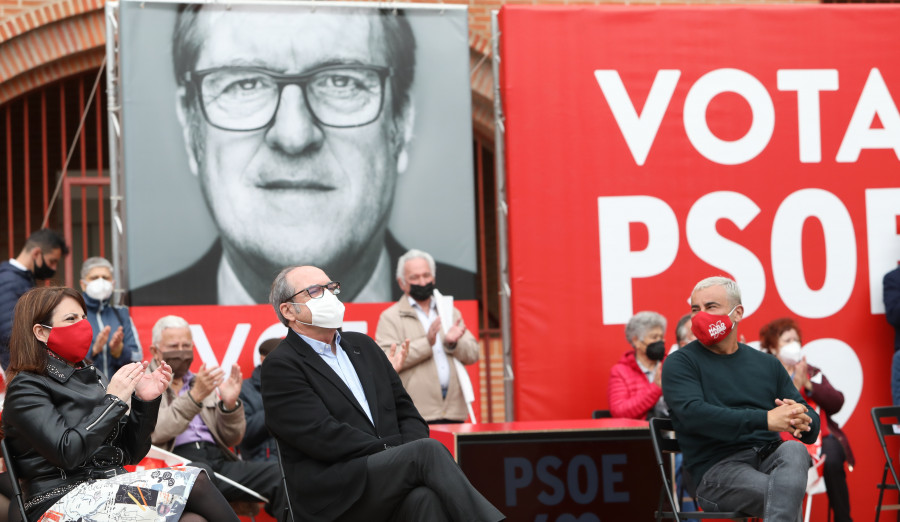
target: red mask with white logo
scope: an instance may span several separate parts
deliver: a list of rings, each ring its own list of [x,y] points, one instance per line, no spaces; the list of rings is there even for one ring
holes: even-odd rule
[[[737,305],[731,311],[724,315],[715,315],[701,311],[695,314],[691,320],[691,329],[698,340],[705,346],[712,346],[717,344],[723,340],[733,330],[734,324],[729,315],[735,310]]]

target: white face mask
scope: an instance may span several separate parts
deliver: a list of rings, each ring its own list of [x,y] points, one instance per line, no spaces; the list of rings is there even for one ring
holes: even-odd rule
[[[99,301],[105,301],[112,295],[113,289],[113,284],[109,281],[101,277],[90,282],[86,285],[85,292],[89,297]]]
[[[304,323],[298,319],[297,322],[306,325],[324,328],[338,328],[342,326],[345,306],[331,291],[325,290],[323,296],[317,299],[311,299],[305,303],[291,303],[298,305],[304,305],[308,307],[311,313],[311,323]]]
[[[800,362],[802,357],[801,352],[801,345],[797,342],[791,342],[781,347],[778,353],[778,358],[787,365],[792,366]]]

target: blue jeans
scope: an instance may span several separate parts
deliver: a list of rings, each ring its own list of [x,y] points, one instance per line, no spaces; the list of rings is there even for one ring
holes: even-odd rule
[[[696,500],[705,511],[739,511],[751,516],[764,518],[765,522],[799,522],[801,518],[801,507],[806,488],[808,470],[811,465],[811,459],[805,445],[797,441],[787,441],[761,461],[756,448],[743,450],[721,460],[706,472],[698,486]]]

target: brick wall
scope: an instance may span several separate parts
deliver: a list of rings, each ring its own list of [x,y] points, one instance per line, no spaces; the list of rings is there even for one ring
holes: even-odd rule
[[[498,337],[482,337],[479,342],[481,353],[480,371],[481,409],[480,422],[505,422],[505,402],[503,372],[503,353],[502,340]]]
[[[440,3],[462,5],[468,5],[469,12],[470,43],[481,38],[489,41],[491,34],[491,11],[498,10],[505,4],[518,5],[598,5],[606,4],[657,5],[712,4],[767,4],[790,3],[819,3],[818,0],[766,0],[734,2],[715,0],[693,0],[689,2],[682,0],[626,0],[620,1],[598,0],[579,1],[561,0],[514,0],[506,1],[476,0],[466,1],[450,0],[442,2],[420,2],[413,0],[413,3]],[[376,0],[360,0],[364,1],[378,1]],[[489,47],[485,50],[489,51]]]

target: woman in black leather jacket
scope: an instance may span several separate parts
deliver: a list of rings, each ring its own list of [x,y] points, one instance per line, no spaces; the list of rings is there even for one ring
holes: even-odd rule
[[[129,520],[176,519],[201,521],[238,520],[225,500],[204,474],[192,468],[127,473],[122,465],[139,463],[151,448],[150,436],[155,426],[161,395],[171,380],[171,368],[165,364],[152,373],[144,372],[147,363],[138,362],[125,365],[109,380],[93,366],[85,366],[83,361],[91,345],[92,334],[81,295],[73,289],[60,287],[40,287],[29,291],[20,298],[15,307],[10,345],[11,359],[7,372],[8,384],[2,418],[3,430],[15,469],[22,482],[28,521],[35,521],[51,508],[65,519],[99,515],[108,519],[121,518],[127,511]],[[18,509],[10,509],[10,520],[19,520]]]

